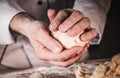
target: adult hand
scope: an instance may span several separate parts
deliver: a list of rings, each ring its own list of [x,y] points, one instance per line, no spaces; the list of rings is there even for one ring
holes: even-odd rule
[[[86,48],[80,47],[75,46],[69,49],[66,49],[58,53],[53,52],[56,51],[54,50],[59,51],[55,49],[57,48],[55,48],[56,46],[57,44],[58,46],[57,41],[55,44],[55,40],[53,44],[52,40],[53,41],[53,39],[51,39],[51,38],[46,30],[40,29],[38,34],[39,34],[38,36],[36,32],[36,34],[37,36],[30,38],[29,38],[31,43],[33,46],[35,50],[36,54],[40,60],[44,61],[43,62],[59,66],[67,66],[72,64],[76,61],[82,57],[83,53],[84,51],[85,53]],[[47,44],[48,48],[46,47],[44,43],[47,42],[46,46]],[[53,50],[51,50],[49,48],[50,46],[51,48],[51,49],[53,48]],[[33,26],[32,23],[31,25]],[[44,23],[43,25],[45,26]],[[54,48],[53,46],[54,46],[55,46]],[[47,36],[44,36],[45,35]],[[41,38],[38,38],[39,37]]]
[[[48,16],[51,22],[50,26],[49,27],[49,28],[51,31],[55,31],[59,30],[60,32],[64,32],[65,34],[65,32],[70,36],[72,37],[77,35],[81,32],[84,31],[84,34],[83,32],[81,36],[80,34],[80,39],[83,41],[89,41],[93,39],[97,34],[97,33],[96,29],[90,27],[90,21],[87,17],[83,17],[85,16],[79,11],[72,9],[68,9],[62,10],[57,13],[56,12],[54,9],[50,9],[48,12]]]
[[[84,47],[79,47],[75,46],[69,49],[65,50],[60,53],[54,53],[46,48],[45,49],[44,45],[42,45],[39,41],[39,43],[35,41],[31,41],[32,44],[36,44],[34,45],[33,46],[37,54],[38,58],[42,60],[43,62],[55,65],[59,66],[63,66],[64,67],[68,66],[72,64],[78,60],[83,56],[87,49],[82,48]]]
[[[33,46],[37,46],[36,43],[39,43],[51,51],[54,52],[58,53],[62,51],[62,47],[61,44],[49,35],[49,32],[46,27],[47,25],[45,23],[35,20],[30,16],[28,14],[22,13],[20,13],[15,16],[14,17],[10,23],[10,27],[11,29],[24,35],[29,38],[29,39],[32,43]],[[39,46],[39,47],[36,48],[43,48]]]

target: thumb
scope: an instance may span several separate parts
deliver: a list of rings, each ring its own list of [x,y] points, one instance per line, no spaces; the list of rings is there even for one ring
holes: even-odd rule
[[[54,18],[56,15],[56,11],[53,9],[49,9],[48,12],[48,17],[50,21],[51,22]]]

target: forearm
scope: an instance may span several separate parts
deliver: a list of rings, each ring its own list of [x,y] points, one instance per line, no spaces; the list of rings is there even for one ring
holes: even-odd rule
[[[16,14],[12,19],[10,23],[10,26],[11,30],[15,31],[23,35],[28,36],[28,31],[30,28],[30,26],[31,22],[35,21],[34,18],[33,18],[29,15],[25,13],[21,12],[21,13]]]

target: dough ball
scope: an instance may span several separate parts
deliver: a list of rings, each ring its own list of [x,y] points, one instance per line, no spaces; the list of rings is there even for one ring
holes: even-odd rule
[[[53,37],[57,39],[59,41],[60,41],[61,44],[66,48],[70,48],[74,46],[83,46],[81,47],[85,46],[86,43],[88,43],[88,42],[84,42],[79,39],[79,37],[81,34],[81,33],[74,37],[71,37],[66,34],[68,33],[63,33],[59,31],[54,31],[56,32],[52,32]]]

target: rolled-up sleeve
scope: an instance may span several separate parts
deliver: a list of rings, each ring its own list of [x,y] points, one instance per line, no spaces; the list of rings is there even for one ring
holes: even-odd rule
[[[91,44],[99,44],[101,40],[103,33],[105,25],[107,14],[108,11],[110,7],[111,0],[75,0],[75,3],[73,8],[80,11],[84,14],[84,16],[89,18],[91,22],[91,27],[96,29],[98,32],[98,36],[91,41]]]
[[[14,39],[11,33],[10,32],[9,28],[9,24],[11,20],[17,13],[21,12],[21,10],[18,10],[13,7],[8,1],[9,0],[0,0],[0,45],[9,44],[14,43]]]

